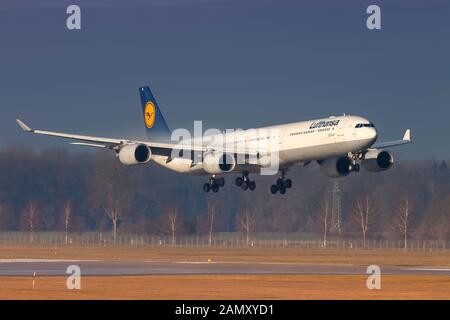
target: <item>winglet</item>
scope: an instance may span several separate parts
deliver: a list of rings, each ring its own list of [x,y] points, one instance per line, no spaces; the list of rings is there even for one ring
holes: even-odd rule
[[[406,141],[411,141],[410,134],[410,129],[407,129],[405,132],[404,137],[403,135],[403,140]]]
[[[23,122],[19,119],[17,117],[16,121],[21,128],[23,130],[27,132],[32,132],[34,131]]]

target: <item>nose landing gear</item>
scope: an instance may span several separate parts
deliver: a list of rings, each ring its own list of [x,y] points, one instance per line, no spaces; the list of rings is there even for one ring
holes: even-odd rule
[[[216,178],[214,174],[209,180],[209,182],[208,182],[203,185],[203,190],[206,192],[210,192],[208,191],[212,190],[212,192],[217,193],[219,190],[219,188],[224,186],[225,182],[224,177]]]
[[[350,170],[352,172],[359,172],[360,170],[360,164],[357,163],[358,158],[359,159],[362,159],[362,153],[357,153],[351,153],[350,156],[352,160],[352,162]]]

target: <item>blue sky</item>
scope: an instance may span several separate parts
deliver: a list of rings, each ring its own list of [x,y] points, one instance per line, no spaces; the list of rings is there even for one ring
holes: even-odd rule
[[[378,128],[381,140],[399,139],[407,126],[412,129],[414,144],[396,149],[395,153],[404,158],[450,158],[448,135],[450,107],[450,1],[387,1],[267,1],[186,0],[128,1],[19,1],[5,0],[0,5],[0,145],[33,144],[38,148],[53,146],[66,146],[67,142],[46,137],[29,137],[20,132],[14,121],[18,115],[33,127],[116,137],[145,137],[137,87],[150,84],[170,127],[192,127],[194,120],[204,120],[204,127],[229,128],[248,128],[304,120],[345,113],[369,117]],[[82,31],[66,30],[66,6],[79,3],[82,11]],[[381,6],[382,31],[369,31],[366,27],[366,9],[371,3]]]

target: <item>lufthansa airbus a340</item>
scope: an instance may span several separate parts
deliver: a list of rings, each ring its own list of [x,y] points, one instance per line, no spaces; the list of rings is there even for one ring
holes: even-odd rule
[[[402,140],[377,143],[377,131],[374,125],[363,117],[346,115],[261,128],[221,133],[204,140],[199,144],[195,138],[174,143],[171,139],[172,134],[149,87],[143,87],[139,90],[148,141],[106,138],[32,129],[19,119],[15,119],[23,130],[32,133],[60,137],[75,140],[72,144],[111,149],[115,151],[120,162],[125,165],[145,164],[152,160],[162,166],[181,173],[202,174],[210,175],[209,180],[203,186],[204,192],[216,192],[224,186],[225,180],[221,175],[229,173],[239,173],[234,183],[243,190],[254,190],[256,186],[248,174],[257,172],[263,168],[273,167],[276,161],[276,172],[280,174],[270,190],[274,194],[278,192],[283,195],[292,185],[291,179],[286,178],[286,173],[291,166],[297,163],[308,164],[317,160],[326,175],[332,177],[341,177],[360,170],[360,162],[366,170],[374,172],[387,170],[394,164],[393,155],[384,148],[410,143],[410,129],[406,130]],[[211,141],[222,141],[222,143],[211,143]]]

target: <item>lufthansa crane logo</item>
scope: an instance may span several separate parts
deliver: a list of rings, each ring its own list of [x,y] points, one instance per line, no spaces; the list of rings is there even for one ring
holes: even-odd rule
[[[154,104],[150,101],[146,103],[146,104],[144,112],[144,118],[147,128],[152,128],[154,124],[155,119],[155,115],[156,111]]]

